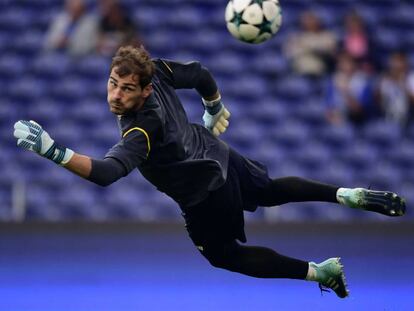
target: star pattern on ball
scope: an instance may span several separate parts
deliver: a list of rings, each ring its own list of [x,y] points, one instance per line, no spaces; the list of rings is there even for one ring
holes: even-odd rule
[[[235,24],[236,27],[237,25],[237,27],[241,25],[241,24],[245,24],[246,22],[243,20],[242,13],[236,13],[235,11],[235,14],[233,18],[232,17],[231,22]]]
[[[265,20],[261,26],[260,29],[260,31],[259,35],[263,34],[264,33],[272,33],[272,22]]]
[[[276,0],[241,0],[237,2],[239,0],[230,0],[226,8],[226,12],[225,16],[228,30],[235,38],[244,42],[257,44],[266,41],[275,35],[279,29],[282,21],[280,3]]]
[[[256,4],[255,3],[260,5],[262,8],[262,5],[265,0],[253,0],[252,3],[252,4]]]

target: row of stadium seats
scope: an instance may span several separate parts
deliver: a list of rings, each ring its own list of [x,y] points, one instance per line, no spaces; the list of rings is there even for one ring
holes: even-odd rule
[[[225,25],[223,11],[226,3],[214,3],[197,6],[192,2],[186,1],[178,1],[169,5],[168,9],[164,3],[155,3],[151,1],[140,1],[138,5],[131,5],[131,15],[137,23],[149,49],[154,53],[164,53],[172,49],[186,51],[191,50],[190,56],[196,53],[213,55],[223,49],[238,50],[249,52],[255,50],[241,46],[224,31]],[[368,2],[358,1],[346,1],[331,3],[314,1],[310,7],[314,9],[322,19],[325,25],[340,32],[343,16],[353,7],[364,19],[368,26],[376,29],[372,33],[374,43],[377,49],[386,52],[394,49],[411,48],[414,44],[414,35],[405,31],[413,26],[414,5],[408,1],[372,1]],[[62,7],[61,1],[50,1],[54,3],[46,8],[36,3],[21,2],[0,5],[0,49],[22,54],[28,56],[32,56],[41,49],[44,36],[51,19]],[[280,33],[268,45],[279,49],[285,41],[285,36],[297,27],[299,14],[311,4],[304,1],[286,1],[283,5],[283,26]],[[145,36],[146,32],[151,35]]]
[[[343,15],[351,7],[355,8],[375,30],[372,34],[379,53],[385,57],[392,48],[414,48],[414,35],[406,32],[413,24],[414,4],[410,1],[384,0],[371,1],[291,0],[282,2],[284,22],[281,32],[269,42],[259,46],[251,46],[238,42],[227,33],[224,21],[225,2],[218,0],[139,0],[123,0],[137,23],[149,50],[156,56],[184,61],[199,59],[216,75],[226,103],[232,113],[231,128],[222,138],[247,156],[266,163],[272,176],[296,175],[347,186],[369,186],[396,191],[407,197],[408,202],[414,202],[414,126],[404,130],[394,123],[374,122],[360,128],[347,125],[333,127],[326,122],[321,98],[325,82],[298,77],[292,74],[281,50],[290,32],[296,29],[299,13],[313,6],[331,29],[340,30]],[[64,1],[48,0],[1,0],[0,5],[0,80],[3,95],[0,99],[0,138],[2,149],[0,153],[0,220],[9,220],[12,216],[11,207],[14,203],[13,190],[22,181],[26,186],[27,217],[31,219],[62,220],[84,219],[102,221],[114,219],[135,219],[146,221],[179,219],[179,213],[172,200],[160,194],[136,172],[107,188],[101,188],[79,178],[32,154],[18,150],[11,135],[14,122],[19,119],[33,119],[38,121],[60,142],[80,152],[100,158],[120,138],[115,119],[109,112],[106,105],[106,81],[110,59],[95,55],[75,59],[59,53],[42,54],[42,44],[46,30],[52,18],[62,7]],[[351,220],[357,218],[378,219],[376,215],[359,213],[352,210],[332,208],[320,203],[308,203],[295,208],[266,210],[249,215],[248,219],[304,220],[313,219]],[[190,120],[201,123],[202,110],[199,97],[191,91],[179,91]]]
[[[147,48],[151,51],[154,56],[170,57],[179,55],[185,61],[187,57],[201,59],[206,62],[214,63],[210,58],[224,53],[220,57],[224,58],[237,52],[245,53],[250,55],[253,50],[251,48],[242,46],[226,32],[222,33],[208,29],[203,28],[189,31],[175,31],[172,33],[167,26],[166,29],[160,29],[155,33],[145,39]],[[45,32],[40,30],[20,31],[13,30],[10,34],[9,29],[2,29],[0,24],[0,53],[9,59],[13,59],[13,55],[17,55],[28,62],[42,50]],[[373,35],[373,42],[376,48],[376,53],[378,58],[393,50],[410,49],[414,47],[414,36],[411,32],[407,34],[405,30],[391,26],[377,26],[376,32]],[[286,36],[291,30],[282,27],[279,37],[275,38],[267,44],[275,50],[281,49],[286,41]],[[273,51],[275,60],[278,56],[277,51]],[[183,39],[188,37],[188,40],[176,40],[177,37]],[[225,23],[221,23],[221,28],[225,27]],[[232,63],[238,62],[236,58]]]
[[[282,148],[284,142],[277,139],[257,142],[249,145],[241,142],[246,131],[239,131],[232,129],[240,134],[238,138],[228,134],[226,138],[231,144],[251,157],[267,164],[271,175],[276,176],[296,175],[320,180],[346,186],[354,185],[400,191],[401,186],[405,186],[407,190],[414,185],[414,163],[412,156],[414,149],[414,144],[410,141],[403,141],[386,151],[379,152],[374,143],[362,139],[356,140],[354,136],[350,137],[346,147],[338,148],[331,147],[322,141]],[[62,214],[70,218],[76,214],[80,217],[84,210],[84,216],[88,215],[91,201],[102,208],[102,213],[107,213],[105,206],[109,205],[114,209],[119,206],[120,211],[139,209],[135,213],[145,213],[140,206],[152,202],[165,202],[152,206],[151,212],[158,211],[161,216],[173,211],[167,211],[166,206],[173,206],[172,201],[158,194],[154,189],[135,173],[127,178],[128,182],[122,181],[104,190],[100,188],[83,181],[79,181],[77,177],[55,167],[53,163],[47,162],[32,154],[20,152],[16,153],[17,147],[4,148],[0,161],[5,164],[13,158],[18,164],[10,165],[3,168],[0,183],[0,199],[3,204],[10,204],[10,191],[6,191],[14,181],[24,178],[28,185],[28,209],[42,209],[43,205],[54,206],[62,210]],[[87,136],[84,143],[77,144],[77,150],[98,157],[103,155],[107,148],[88,145],[89,140]],[[412,191],[406,191],[405,195],[412,198]],[[71,208],[76,205],[76,213],[72,215]],[[296,139],[286,141],[286,143],[297,143]],[[342,139],[336,143],[343,144],[342,136],[337,136]]]

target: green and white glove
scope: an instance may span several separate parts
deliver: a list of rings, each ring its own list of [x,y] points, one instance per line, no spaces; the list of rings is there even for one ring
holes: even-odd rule
[[[75,153],[70,149],[57,145],[54,141],[49,135],[39,124],[34,121],[30,120],[31,121],[20,120],[14,124],[14,136],[17,140],[17,145],[23,148],[33,152],[37,153],[42,156],[51,160],[60,165],[64,165],[69,162],[72,157]]]
[[[221,101],[220,95],[219,98],[213,101],[209,101],[202,99],[205,108],[205,112],[203,116],[204,126],[211,132],[216,136],[218,136],[226,131],[229,124],[228,120],[230,116],[230,113],[225,107]]]

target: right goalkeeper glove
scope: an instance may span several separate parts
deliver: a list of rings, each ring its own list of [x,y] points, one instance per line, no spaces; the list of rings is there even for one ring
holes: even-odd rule
[[[205,112],[203,116],[204,126],[211,132],[216,136],[218,136],[226,131],[229,124],[228,120],[230,116],[230,113],[225,107],[221,101],[220,95],[219,98],[213,101],[208,101],[203,98],[202,100],[205,108]]]
[[[68,163],[74,154],[74,152],[70,149],[57,145],[54,141],[49,135],[39,124],[34,121],[30,121],[20,120],[14,124],[14,136],[17,140],[17,145],[21,147],[30,151],[35,152],[42,156],[51,160],[60,165],[64,165]]]

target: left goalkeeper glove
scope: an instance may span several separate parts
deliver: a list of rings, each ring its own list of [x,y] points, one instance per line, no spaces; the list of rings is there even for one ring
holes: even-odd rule
[[[58,164],[63,165],[69,162],[74,154],[74,152],[70,149],[57,145],[53,139],[49,135],[39,124],[34,121],[29,121],[21,120],[16,122],[14,126],[14,137],[18,139],[16,144],[21,147],[30,151],[35,152],[42,156],[51,160]]]
[[[218,136],[226,131],[229,124],[228,120],[230,116],[230,113],[225,107],[221,101],[221,96],[219,98],[213,101],[208,101],[203,98],[202,100],[205,108],[205,112],[203,116],[204,126],[211,132],[216,136]]]

